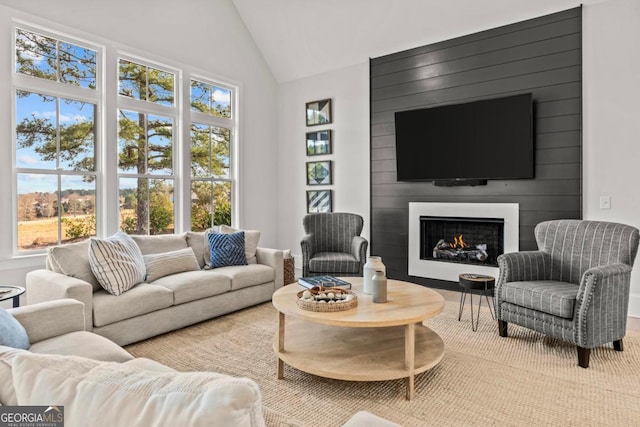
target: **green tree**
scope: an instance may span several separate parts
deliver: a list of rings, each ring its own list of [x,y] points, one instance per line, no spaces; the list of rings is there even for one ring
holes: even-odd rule
[[[119,137],[122,144],[118,161],[121,170],[133,171],[137,174],[142,175],[165,169],[171,169],[173,158],[172,144],[155,143],[152,141],[161,141],[172,140],[172,125],[164,119],[139,113],[129,113],[121,110],[119,116]],[[121,60],[119,64],[120,88],[120,95],[131,97],[156,103],[173,105],[174,100],[174,75],[129,61]],[[150,202],[152,197],[148,190],[149,183],[147,178],[137,178],[136,221],[136,234],[148,234],[152,231],[150,225],[150,216],[161,217],[160,213],[150,212]],[[157,209],[164,209],[160,205]]]
[[[88,88],[96,88],[96,52],[26,31],[18,30],[16,41],[17,71],[23,74]],[[93,120],[70,123],[55,123],[34,114],[17,124],[16,131],[18,148],[32,148],[43,160],[52,161],[59,159],[76,171],[93,171],[95,167],[95,156],[93,144],[95,132]],[[118,163],[121,170],[140,175],[145,175],[171,168],[173,160],[172,144],[162,143],[172,140],[172,123],[166,119],[141,113],[120,111],[118,122],[121,148]],[[119,63],[119,95],[165,105],[174,105],[174,75],[169,73],[122,59]],[[148,178],[138,178],[135,191],[124,196],[123,207],[135,208],[135,219],[127,218],[123,225],[128,233],[146,234],[166,230],[170,200],[161,200],[166,194],[155,194]],[[192,167],[195,177],[202,177],[206,170],[207,177],[228,176],[230,129],[207,127],[207,132],[195,132],[192,144]],[[231,213],[228,192],[215,190],[213,196],[213,207],[211,191],[208,196],[199,196],[194,219],[198,225],[208,219],[220,223],[230,223]],[[192,101],[193,109],[220,117],[231,117],[231,107],[215,100],[212,95],[213,86],[193,81],[192,85],[206,89]],[[18,98],[35,95],[49,102],[56,101],[55,97],[18,90]],[[21,216],[29,217],[26,201]],[[79,102],[60,98],[59,102]],[[93,176],[85,176],[85,181],[93,180]],[[91,104],[82,104],[92,108],[96,108]]]
[[[230,201],[231,183],[224,181],[215,181],[215,177],[227,177],[229,173],[230,137],[230,130],[226,128],[193,124],[192,128],[191,153],[191,173],[195,179],[192,184],[192,210],[191,221],[193,230],[203,230],[214,225],[231,224],[231,208]]]

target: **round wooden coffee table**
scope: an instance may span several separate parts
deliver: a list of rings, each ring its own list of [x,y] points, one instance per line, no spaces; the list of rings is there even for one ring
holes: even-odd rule
[[[371,296],[362,292],[362,278],[349,277],[344,279],[352,283],[352,289],[358,296],[358,306],[352,309],[338,312],[314,312],[301,309],[296,305],[296,294],[304,288],[297,286],[284,286],[274,293],[272,301],[278,312],[278,331],[274,340],[274,350],[278,358],[278,378],[284,378],[284,363],[305,372],[328,378],[355,381],[379,381],[406,378],[406,398],[410,400],[414,394],[414,376],[433,367],[442,359],[444,348],[443,339],[421,322],[441,313],[444,307],[444,299],[439,293],[419,285],[388,279],[388,303],[373,303]]]

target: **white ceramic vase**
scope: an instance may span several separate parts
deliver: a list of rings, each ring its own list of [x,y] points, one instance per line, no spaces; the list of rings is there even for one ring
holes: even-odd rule
[[[382,262],[382,258],[379,256],[369,256],[363,268],[363,289],[364,293],[369,294],[373,294],[373,288],[372,283],[373,277],[376,271],[382,271],[384,276],[386,277],[386,267]]]

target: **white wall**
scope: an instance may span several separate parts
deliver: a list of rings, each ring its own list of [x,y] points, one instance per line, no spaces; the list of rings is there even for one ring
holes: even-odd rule
[[[637,45],[640,40],[640,3],[636,0],[611,0],[606,2],[585,7],[583,17],[583,114],[584,133],[583,138],[584,218],[621,222],[640,228],[640,178],[638,174],[640,157],[640,50]],[[638,257],[633,271],[629,314],[640,318],[640,257]],[[611,196],[611,209],[599,209],[599,196]]]
[[[296,266],[300,268],[300,241],[304,234],[302,220],[306,213],[306,191],[316,189],[306,185],[306,161],[333,160],[333,185],[319,187],[333,190],[333,211],[358,213],[365,218],[365,226],[362,235],[369,240],[369,157],[369,66],[366,60],[361,64],[316,76],[281,84],[278,99],[278,116],[279,164],[278,180],[280,189],[278,227],[280,233],[278,247],[292,250],[296,258]],[[306,157],[306,133],[317,128],[305,126],[305,102],[332,98],[333,124],[317,129],[332,129],[333,155]]]
[[[276,103],[278,87],[264,60],[230,0],[192,0],[187,3],[164,0],[152,2],[139,2],[127,0],[112,0],[101,2],[91,2],[83,0],[36,0],[24,1],[0,0],[0,75],[5,76],[0,81],[0,159],[0,232],[0,269],[4,283],[24,284],[24,272],[44,265],[43,256],[12,258],[12,246],[6,243],[13,234],[11,196],[12,192],[11,147],[11,98],[12,18],[14,17],[101,43],[126,49],[158,61],[166,60],[172,64],[184,64],[209,76],[240,85],[241,100],[240,122],[240,204],[242,211],[238,225],[244,228],[253,228],[262,230],[261,245],[275,247],[277,243],[276,221],[278,205],[274,201],[278,198],[277,177],[278,154],[276,136]]]

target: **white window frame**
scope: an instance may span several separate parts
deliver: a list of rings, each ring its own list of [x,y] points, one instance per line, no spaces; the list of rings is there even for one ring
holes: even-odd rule
[[[95,176],[96,181],[95,208],[97,235],[104,219],[102,214],[100,201],[102,174],[100,158],[104,133],[104,70],[105,47],[81,38],[18,20],[14,20],[12,27],[12,68],[11,103],[12,145],[11,152],[13,169],[12,178],[12,202],[13,212],[12,216],[13,226],[12,240],[13,256],[43,253],[47,249],[19,250],[18,245],[18,174],[25,173],[43,174],[57,176],[59,184],[62,175],[74,175],[78,176],[91,175]],[[17,106],[16,95],[18,91],[24,91],[80,101],[96,105],[94,120],[95,137],[94,146],[94,172],[54,169],[18,168],[16,164],[17,138],[16,130]],[[16,72],[17,58],[16,47],[15,43],[18,29],[34,33],[96,51],[96,88],[92,89],[75,86],[65,83],[23,74]],[[58,219],[58,232],[62,224]]]
[[[120,220],[118,181],[120,177],[129,177],[133,174],[120,174],[118,170],[118,110],[137,111],[171,118],[174,124],[173,141],[173,174],[165,176],[144,175],[148,178],[174,179],[174,206],[175,234],[191,229],[191,193],[190,134],[192,121],[198,123],[230,129],[229,178],[215,178],[215,181],[231,181],[231,225],[237,228],[242,214],[241,192],[242,183],[239,177],[240,151],[241,153],[239,118],[241,114],[241,83],[197,68],[143,52],[98,36],[35,18],[13,17],[12,24],[11,120],[11,178],[12,200],[11,209],[12,229],[11,248],[6,247],[6,251],[13,259],[45,254],[46,249],[18,250],[18,217],[17,178],[19,173],[31,172],[40,173],[35,169],[17,169],[15,160],[17,146],[16,123],[16,91],[21,90],[72,99],[96,105],[95,118],[95,144],[94,148],[96,185],[95,190],[96,236],[103,237],[118,231]],[[15,42],[17,28],[94,50],[96,54],[96,89],[90,89],[16,73]],[[119,58],[174,73],[175,102],[173,107],[119,96]],[[190,79],[201,81],[231,91],[231,118],[218,117],[190,110]],[[61,175],[86,175],[87,172],[64,171]],[[58,175],[60,171],[47,169],[41,172]]]
[[[188,155],[186,182],[188,190],[190,195],[192,180],[190,158],[190,145],[191,141],[190,130],[193,123],[202,124],[210,126],[226,128],[230,130],[229,171],[229,176],[225,178],[211,177],[205,180],[212,182],[231,182],[231,225],[237,228],[239,220],[239,193],[238,164],[239,140],[238,136],[239,96],[239,87],[231,84],[221,82],[220,80],[194,73],[185,78],[185,87],[190,88],[186,91],[185,113],[188,113],[188,125],[184,127],[188,136],[186,147]],[[231,105],[231,117],[227,118],[215,116],[211,114],[191,110],[191,79],[230,91]],[[191,229],[191,202],[189,199],[187,214],[185,218],[188,222],[189,229]],[[198,179],[199,182],[206,179]]]
[[[108,90],[114,89],[117,97],[116,108],[116,129],[118,125],[118,112],[122,110],[167,117],[173,121],[172,145],[172,175],[139,174],[119,171],[117,162],[118,156],[118,141],[117,137],[114,146],[116,162],[114,166],[118,184],[118,195],[120,178],[171,179],[174,183],[174,234],[182,231],[180,214],[185,210],[181,207],[184,203],[181,182],[183,174],[181,166],[184,153],[181,128],[182,126],[181,113],[182,104],[181,100],[182,70],[161,63],[124,52],[118,52],[116,60],[116,87]],[[141,100],[119,95],[119,68],[120,60],[124,60],[166,72],[172,73],[175,77],[174,84],[174,106],[155,103],[145,100]],[[120,209],[117,205],[118,225],[120,220]]]

